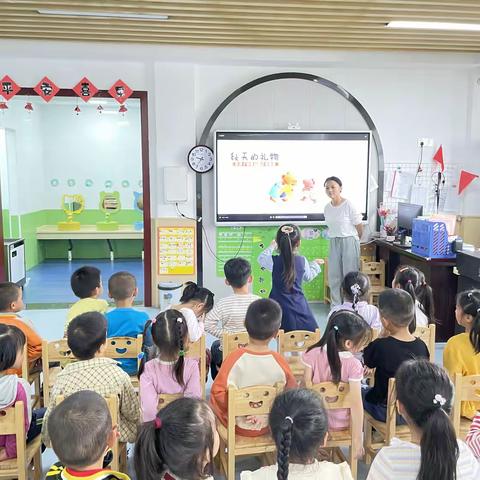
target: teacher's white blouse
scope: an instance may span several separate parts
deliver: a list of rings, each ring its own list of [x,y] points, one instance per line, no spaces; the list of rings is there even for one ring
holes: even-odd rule
[[[345,199],[339,206],[333,206],[330,201],[324,208],[325,221],[328,227],[328,234],[329,238],[345,237],[349,237],[353,236],[358,238],[358,233],[355,226],[361,223],[362,219],[362,215],[357,211],[350,201]]]

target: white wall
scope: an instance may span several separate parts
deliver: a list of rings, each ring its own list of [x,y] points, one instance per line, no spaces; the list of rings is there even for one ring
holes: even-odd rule
[[[476,171],[480,170],[480,114],[479,55],[465,54],[328,52],[316,51],[206,48],[163,46],[88,44],[35,42],[1,41],[1,63],[4,71],[22,85],[33,86],[45,74],[62,87],[73,87],[83,75],[87,75],[100,89],[108,88],[120,77],[136,90],[147,90],[149,98],[149,130],[152,194],[152,214],[158,216],[175,215],[174,207],[163,202],[162,183],[162,167],[169,165],[183,165],[188,151],[195,141],[211,113],[226,96],[241,85],[260,76],[281,71],[299,71],[320,75],[341,85],[349,91],[363,104],[377,125],[384,149],[386,162],[416,162],[418,154],[417,139],[428,136],[444,146],[446,161],[452,161]],[[215,127],[242,128],[285,128],[288,121],[299,122],[302,127],[329,128],[359,125],[359,117],[339,98],[318,86],[316,90],[302,84],[280,82],[242,96],[221,117]],[[480,215],[480,181],[466,192],[460,214]],[[204,204],[207,230],[213,236],[213,227],[209,218],[211,211],[212,181],[209,174],[204,181],[206,197]],[[194,176],[189,174],[190,201],[180,209],[188,216],[195,213]],[[207,282],[220,289],[220,283],[212,279],[213,260],[206,256]],[[429,161],[434,151],[433,147],[425,150],[425,160]]]

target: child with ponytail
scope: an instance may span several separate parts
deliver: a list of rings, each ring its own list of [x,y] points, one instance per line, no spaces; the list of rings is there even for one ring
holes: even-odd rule
[[[363,455],[363,439],[362,435],[363,419],[363,407],[361,393],[361,381],[363,377],[363,364],[353,355],[359,352],[370,342],[372,333],[371,329],[361,316],[354,312],[346,310],[341,310],[332,314],[329,320],[324,334],[318,343],[309,348],[302,358],[305,365],[305,381],[307,385],[311,383],[315,384],[331,381],[337,384],[341,382],[348,383],[353,401],[352,410],[353,415],[352,422],[352,435],[357,438],[357,445],[361,448],[355,453],[358,459]],[[328,410],[329,429],[333,431],[349,429],[350,424],[350,411],[345,409]]]
[[[277,464],[261,468],[255,472],[245,471],[241,473],[241,480],[353,480],[348,463],[335,464],[330,462],[317,460],[319,451],[326,444],[328,433],[328,419],[321,399],[316,392],[306,389],[293,389],[288,390],[277,396],[272,406],[269,418],[269,424],[277,449]]]
[[[153,420],[157,412],[158,394],[180,394],[191,397],[201,397],[201,386],[198,360],[185,357],[185,351],[188,341],[187,324],[184,316],[179,311],[171,309],[160,313],[153,322],[149,320],[145,326],[146,331],[151,327],[152,335],[156,357],[146,362],[144,354],[139,367],[140,391],[140,400],[143,418],[144,422]]]
[[[335,312],[341,310],[349,310],[358,313],[367,323],[373,329],[380,330],[382,327],[379,310],[375,305],[371,305],[367,303],[366,298],[370,289],[370,281],[367,275],[358,271],[354,271],[347,273],[341,285],[344,301],[341,305],[334,306],[330,311],[329,317]]]
[[[456,300],[455,318],[458,324],[465,328],[465,333],[458,334],[449,339],[444,350],[443,359],[443,364],[449,373],[452,380],[457,372],[464,376],[471,375],[480,375],[480,290],[469,290],[459,293]],[[472,420],[477,412],[480,408],[480,402],[462,402],[461,415]]]
[[[366,480],[472,480],[480,478],[480,467],[473,454],[463,442],[457,439],[449,416],[452,409],[453,387],[446,372],[439,366],[423,360],[410,360],[402,364],[396,374],[396,385],[398,410],[409,426],[412,436],[411,442],[393,438],[390,445],[381,449],[375,458]]]
[[[299,228],[292,224],[285,224],[278,229],[275,240],[258,256],[258,262],[262,268],[272,272],[272,287],[269,298],[276,300],[282,308],[282,319],[281,328],[286,332],[294,330],[304,330],[315,331],[318,325],[302,290],[302,282],[312,281],[321,271],[320,265],[324,264],[324,259],[316,259],[310,263],[305,257],[297,254],[301,240],[301,234]],[[273,255],[274,250],[278,250],[279,255]]]
[[[415,306],[415,314],[414,319],[409,327],[409,331],[413,333],[417,327],[425,327],[434,322],[434,312],[433,291],[426,283],[424,274],[414,267],[410,266],[400,266],[396,272],[392,283],[392,287],[404,290],[411,296]]]
[[[169,404],[159,411],[150,422],[145,423],[140,427],[134,450],[134,464],[137,480],[213,480],[213,460],[219,449],[219,438],[216,428],[214,414],[206,402],[202,400],[184,397]]]
[[[189,341],[193,343],[197,341],[201,338],[205,331],[204,322],[205,315],[213,308],[214,302],[214,295],[210,290],[198,286],[196,283],[188,281],[185,285],[182,295],[180,299],[180,304],[169,307],[179,311],[183,314],[187,324],[189,337]]]

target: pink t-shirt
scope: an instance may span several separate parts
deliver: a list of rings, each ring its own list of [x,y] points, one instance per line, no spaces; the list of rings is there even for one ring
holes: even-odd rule
[[[330,368],[328,361],[326,348],[317,347],[303,354],[302,357],[303,362],[312,369],[312,383],[317,384],[323,382],[333,381]],[[341,364],[341,381],[346,383],[356,381],[360,382],[363,377],[363,367],[360,361],[354,357],[352,353],[345,351],[339,353]],[[336,409],[327,411],[329,422],[329,430],[342,430],[348,428],[350,420],[348,409]]]
[[[183,377],[184,383],[184,388],[176,381],[174,370],[173,370],[175,362],[166,362],[156,358],[146,362],[144,370],[140,377],[140,385],[139,383],[141,409],[144,422],[151,421],[154,419],[158,411],[158,394],[182,394],[187,397],[192,397],[201,398],[202,391],[201,387],[199,365],[198,359],[185,357]]]

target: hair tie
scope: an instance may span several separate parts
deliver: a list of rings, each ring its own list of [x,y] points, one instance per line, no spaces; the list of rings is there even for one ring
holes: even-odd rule
[[[408,279],[407,282],[407,284],[412,284],[412,283],[411,279]]]
[[[467,295],[467,298],[471,300],[473,295],[473,292],[471,291],[469,291]]]
[[[287,420],[293,425],[294,422],[293,421],[292,417],[288,416],[287,417],[286,415],[285,420]]]
[[[183,349],[179,351],[179,357],[183,357],[185,356],[185,352]]]
[[[337,325],[333,325],[333,329],[337,332],[339,331],[339,329]]]
[[[180,317],[179,316],[176,320],[177,323],[183,323],[183,319]]]
[[[163,424],[161,419],[157,416],[154,420],[154,426],[156,430],[157,430],[161,429]]]
[[[478,308],[477,309],[477,314],[480,313],[480,307]]]
[[[350,287],[350,289],[353,295],[357,295],[357,296],[361,294],[362,292],[362,290],[359,284],[357,282]]]
[[[145,354],[145,352],[141,351],[143,352],[141,352],[137,355],[137,359],[140,360],[142,360],[144,358]]]
[[[442,408],[446,403],[446,399],[440,394],[436,394],[433,400],[433,403],[440,408]]]
[[[294,232],[294,228],[288,225],[285,225],[281,227],[281,232],[286,234],[289,235],[289,234]]]

